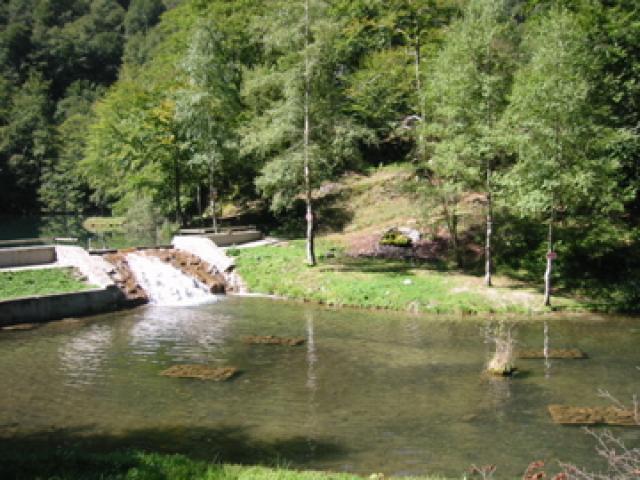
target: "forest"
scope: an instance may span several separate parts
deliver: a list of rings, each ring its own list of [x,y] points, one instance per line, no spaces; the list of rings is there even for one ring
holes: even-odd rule
[[[640,279],[640,200],[638,196],[640,141],[640,8],[633,0],[314,0],[257,2],[249,0],[9,0],[0,4],[0,215],[39,214],[124,214],[146,210],[182,225],[202,223],[224,205],[260,205],[300,235],[315,231],[313,190],[346,174],[397,162],[409,162],[414,173],[405,185],[448,232],[452,262],[465,266],[460,254],[466,201],[474,194],[483,210],[482,226],[465,234],[484,247],[482,257],[474,267],[484,272],[489,285],[493,266],[541,276],[546,254],[548,275],[557,254],[556,271],[572,287],[613,301],[621,308],[636,308]]]

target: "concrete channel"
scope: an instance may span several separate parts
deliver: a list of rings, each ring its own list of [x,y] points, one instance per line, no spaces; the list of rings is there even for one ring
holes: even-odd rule
[[[49,246],[0,248],[0,271],[7,271],[41,267],[42,268],[73,267],[79,271],[95,289],[69,293],[43,295],[0,301],[0,327],[22,323],[39,323],[69,317],[88,315],[117,310],[131,305],[124,294],[116,285],[110,275],[115,267],[100,255],[91,255],[85,249],[75,246]],[[237,293],[243,293],[246,289],[241,279],[235,272],[233,259],[229,258],[222,249],[206,236],[189,235],[174,237],[172,244],[173,248],[184,251],[196,256],[216,268],[223,276],[230,290]]]

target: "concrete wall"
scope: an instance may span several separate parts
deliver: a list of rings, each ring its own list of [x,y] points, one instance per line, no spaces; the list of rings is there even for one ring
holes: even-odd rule
[[[246,231],[236,231],[214,234],[208,234],[204,235],[216,244],[217,246],[222,247],[245,243],[262,239],[262,233],[255,230],[248,230]]]
[[[15,267],[33,265],[54,263],[56,260],[56,252],[54,246],[34,246],[30,247],[4,248],[0,249],[0,268]]]
[[[198,257],[216,268],[220,272],[232,271],[235,266],[234,259],[227,256],[223,250],[210,240],[208,236],[200,236],[191,235],[187,236],[175,236],[171,242],[174,248],[188,252]]]
[[[44,322],[69,317],[101,313],[118,309],[123,303],[123,295],[117,287],[109,287],[109,288],[72,293],[45,295],[13,300],[0,301],[0,326],[22,323],[31,323]]]
[[[235,271],[235,260],[226,255],[225,251],[210,240],[208,236],[184,235],[180,236],[175,236],[172,241],[174,248],[188,252],[200,258],[204,261],[213,266],[222,274],[225,280],[226,293],[233,293],[238,294],[247,292],[247,288],[245,283]]]
[[[114,267],[104,260],[101,256],[91,255],[83,248],[74,246],[59,246],[55,246],[57,261],[60,266],[69,266],[74,267],[87,277],[88,283],[103,288],[109,287],[114,285],[114,281],[110,278],[109,273]]]

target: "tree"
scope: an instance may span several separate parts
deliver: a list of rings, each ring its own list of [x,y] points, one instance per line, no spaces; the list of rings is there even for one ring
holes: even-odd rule
[[[28,79],[12,97],[10,106],[6,115],[6,125],[0,127],[0,154],[5,160],[6,168],[15,181],[9,205],[17,211],[26,211],[37,208],[37,198],[33,194],[37,189],[42,174],[45,161],[53,155],[53,133],[50,125],[51,105],[48,96],[49,85],[38,73],[32,73]]]
[[[263,32],[265,57],[263,62],[246,73],[242,97],[249,108],[247,123],[243,126],[242,154],[263,164],[256,184],[262,195],[270,200],[273,211],[280,211],[288,207],[299,197],[304,198],[306,214],[307,263],[313,266],[316,262],[314,248],[315,226],[316,222],[311,191],[323,180],[336,174],[350,161],[357,161],[359,156],[359,143],[369,135],[343,113],[344,97],[338,86],[338,72],[342,68],[333,48],[338,31],[336,23],[326,15],[326,4],[320,0],[297,2],[275,2],[267,20],[259,18]]]
[[[211,22],[200,26],[196,32],[183,65],[187,78],[187,86],[177,93],[176,118],[180,129],[184,137],[191,167],[203,172],[208,181],[209,197],[213,228],[217,232],[216,207],[215,202],[217,194],[216,185],[220,186],[220,180],[215,177],[223,172],[237,157],[236,127],[240,106],[239,90],[240,86],[240,77],[237,65],[233,62],[220,32]]]
[[[399,149],[403,154],[411,148],[413,160],[424,155],[424,145],[421,129],[416,128],[424,116],[424,106],[422,100],[425,72],[425,59],[433,54],[453,10],[451,1],[433,0],[418,2],[410,0],[339,0],[331,3],[330,14],[339,21],[340,31],[335,47],[341,57],[346,73],[344,81],[347,99],[347,111],[362,125],[373,130],[376,135],[376,147],[388,150]]]
[[[581,213],[592,217],[622,210],[627,192],[618,188],[620,164],[615,154],[615,146],[629,137],[628,132],[606,126],[602,123],[600,114],[591,100],[594,85],[589,81],[591,68],[596,64],[594,54],[587,41],[588,33],[576,15],[561,7],[553,7],[544,15],[529,23],[523,44],[529,60],[516,74],[509,105],[502,121],[502,128],[507,142],[517,156],[517,162],[502,177],[500,182],[509,196],[509,203],[520,215],[546,221],[548,227],[544,298],[544,305],[551,305],[551,285],[554,257],[554,230],[560,220],[576,222]]]
[[[58,125],[55,130],[56,137],[55,144],[57,156],[47,159],[40,181],[39,196],[43,211],[51,213],[81,213],[88,207],[88,186],[79,171],[79,164],[84,155],[88,126],[93,121],[92,104],[104,93],[104,89],[90,82],[78,81],[71,85],[64,99],[58,102],[54,119]]]
[[[471,0],[466,7],[462,18],[453,23],[448,33],[443,46],[432,65],[426,92],[426,103],[429,110],[425,131],[431,139],[432,154],[427,167],[435,173],[456,254],[458,257],[457,232],[457,205],[463,193],[472,190],[481,190],[486,198],[485,285],[490,286],[492,282],[493,193],[492,176],[494,170],[504,155],[495,131],[497,123],[506,104],[515,62],[516,43],[513,24],[510,18],[506,0]]]
[[[125,35],[128,37],[138,34],[144,34],[159,21],[160,16],[165,10],[165,6],[161,0],[132,0],[127,10],[124,20]]]
[[[85,158],[81,161],[81,169],[93,191],[92,200],[102,206],[114,206],[117,212],[124,212],[142,197],[150,197],[164,214],[173,213],[178,221],[181,217],[180,176],[180,164],[183,158],[175,122],[175,103],[156,89],[141,85],[133,80],[119,82],[118,88],[112,89],[95,107],[96,119],[89,129]]]

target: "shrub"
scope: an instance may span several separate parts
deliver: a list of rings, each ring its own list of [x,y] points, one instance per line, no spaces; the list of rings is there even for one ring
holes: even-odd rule
[[[412,243],[411,239],[399,231],[395,229],[391,229],[384,234],[378,244],[388,246],[407,247],[411,247]]]

